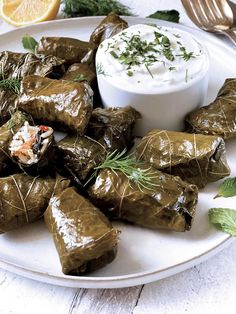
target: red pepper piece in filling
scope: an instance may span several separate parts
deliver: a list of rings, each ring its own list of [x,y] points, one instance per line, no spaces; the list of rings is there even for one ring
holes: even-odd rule
[[[41,125],[40,124],[39,129],[44,132],[45,132],[49,130],[49,128],[47,126]]]

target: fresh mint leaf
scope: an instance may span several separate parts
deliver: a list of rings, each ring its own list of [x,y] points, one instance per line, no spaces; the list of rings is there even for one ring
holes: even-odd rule
[[[154,13],[146,17],[150,18],[154,18],[162,20],[165,20],[171,22],[179,23],[180,15],[178,11],[174,10],[165,10],[161,11],[157,11]]]
[[[232,177],[234,178],[229,178],[224,180],[224,182],[220,185],[218,193],[214,198],[221,197],[231,197],[236,196],[236,177]]]
[[[211,208],[209,211],[209,220],[217,229],[229,234],[232,236],[236,236],[236,210],[231,209],[227,208]]]
[[[33,53],[35,53],[35,49],[38,44],[38,42],[32,37],[28,35],[26,35],[22,38],[22,42],[24,49],[31,51]]]

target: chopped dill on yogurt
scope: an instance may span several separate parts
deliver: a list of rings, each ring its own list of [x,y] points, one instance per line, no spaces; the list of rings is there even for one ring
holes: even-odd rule
[[[168,62],[173,62],[176,57],[180,57],[186,62],[195,57],[192,51],[188,52],[181,42],[179,41],[176,42],[180,47],[177,54],[175,48],[176,44],[173,44],[170,39],[167,35],[155,30],[153,33],[154,35],[154,40],[149,41],[141,36],[139,31],[135,33],[128,34],[124,32],[120,34],[120,39],[123,45],[123,50],[119,47],[116,40],[111,41],[113,42],[108,43],[106,51],[109,51],[110,55],[120,63],[126,67],[126,74],[129,76],[133,76],[133,68],[137,67],[144,66],[152,78],[154,77],[151,68],[156,62],[162,62],[164,67],[166,67],[165,61],[160,59],[163,55]],[[176,69],[172,65],[172,64],[168,63],[168,68],[170,72]],[[176,38],[181,38],[181,36],[177,34],[173,34]],[[161,31],[161,28],[155,28]]]
[[[169,87],[190,81],[201,72],[201,70],[207,62],[206,56],[200,44],[196,39],[189,34],[173,28],[159,27],[154,27],[143,25],[135,25],[128,28],[103,42],[103,47],[99,46],[96,59],[97,75],[109,78],[110,76],[115,85],[127,84],[127,86],[136,85],[137,90],[141,89],[150,90],[155,87],[166,89]]]

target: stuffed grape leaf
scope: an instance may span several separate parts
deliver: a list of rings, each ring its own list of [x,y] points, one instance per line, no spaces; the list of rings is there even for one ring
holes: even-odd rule
[[[40,176],[34,177],[23,173],[21,174],[16,174],[6,177],[0,178],[0,233],[4,233],[14,229],[16,229],[33,222],[41,218],[48,205],[50,198],[55,194],[60,192],[69,186],[70,182],[69,180],[58,175],[54,177],[49,176],[41,177]]]
[[[22,80],[21,87],[21,94],[19,95],[18,108],[20,108],[26,112],[30,113],[35,120],[50,126],[55,126],[59,128],[58,130],[68,130],[82,134],[84,133],[90,118],[92,112],[93,100],[93,92],[87,83],[80,83],[63,80],[54,80],[47,78],[38,76],[28,76]]]
[[[222,87],[219,92],[216,98],[212,103],[207,106],[202,107],[192,112],[187,115],[185,121],[186,125],[186,129],[188,132],[199,133],[209,135],[217,135],[222,137],[226,140],[231,138],[236,137],[236,78],[227,79]]]
[[[106,16],[96,28],[93,32],[90,37],[90,42],[95,43],[93,44],[99,45],[103,40],[108,39],[117,34],[128,27],[128,23],[116,14],[112,12]]]
[[[131,181],[125,174],[120,171],[114,171],[110,169],[104,169],[99,172],[95,182],[89,189],[89,194],[93,201],[106,215],[112,219],[122,219],[148,228],[155,229],[162,228],[175,231],[183,231],[190,230],[194,217],[198,194],[197,186],[189,184],[183,181],[178,177],[163,173],[153,168],[146,164],[142,164],[142,169],[149,169],[153,178],[153,189],[144,189],[140,190],[135,182]]]
[[[92,204],[85,198],[77,193],[73,188],[69,188],[51,198],[49,205],[44,215],[45,222],[49,230],[52,234],[59,255],[63,273],[73,275],[78,275],[90,272],[102,267],[113,260],[115,258],[117,249],[118,231],[114,229],[106,217]]]
[[[230,170],[226,160],[225,142],[221,137],[198,134],[191,134],[180,132],[161,130],[156,129],[151,131],[145,136],[141,140],[136,149],[136,154],[137,158],[148,162],[154,167],[162,171],[175,175],[180,176],[183,180],[196,185],[201,188],[204,187],[207,183],[216,181],[230,174]]]

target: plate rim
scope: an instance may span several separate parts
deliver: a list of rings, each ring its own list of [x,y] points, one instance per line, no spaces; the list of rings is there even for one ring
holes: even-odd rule
[[[0,259],[0,267],[4,269],[22,276],[35,280],[55,285],[61,286],[83,288],[117,288],[130,287],[148,283],[162,279],[173,275],[188,269],[204,261],[213,256],[234,242],[235,238],[229,235],[228,237],[210,249],[188,260],[159,270],[142,272],[130,275],[112,276],[104,277],[72,276],[64,275],[60,276],[46,272],[40,271],[27,267],[26,267]],[[172,271],[177,269],[177,271]],[[138,280],[142,279],[142,281]]]
[[[216,254],[229,245],[235,240],[230,234],[229,236],[216,245],[205,251],[189,259],[171,266],[157,270],[148,271],[125,275],[100,277],[86,276],[70,276],[62,274],[61,276],[48,272],[36,270],[30,267],[25,267],[21,265],[8,261],[1,257],[0,260],[0,267],[6,270],[10,271],[28,278],[44,282],[61,286],[84,288],[117,288],[134,286],[162,279],[178,273],[196,265]],[[236,56],[236,50],[221,40],[217,37],[198,29],[180,24],[178,24],[161,20],[150,18],[124,16],[123,18],[131,22],[141,22],[146,23],[151,22],[160,25],[178,28],[194,34],[197,34],[204,37],[215,45],[220,46],[221,49],[226,49],[232,54]],[[8,31],[0,35],[0,40],[3,37],[13,33],[21,33],[25,30],[30,32],[45,25],[63,24],[93,20],[100,22],[105,16],[87,16],[70,19],[60,19],[38,23],[40,24],[29,25]]]

